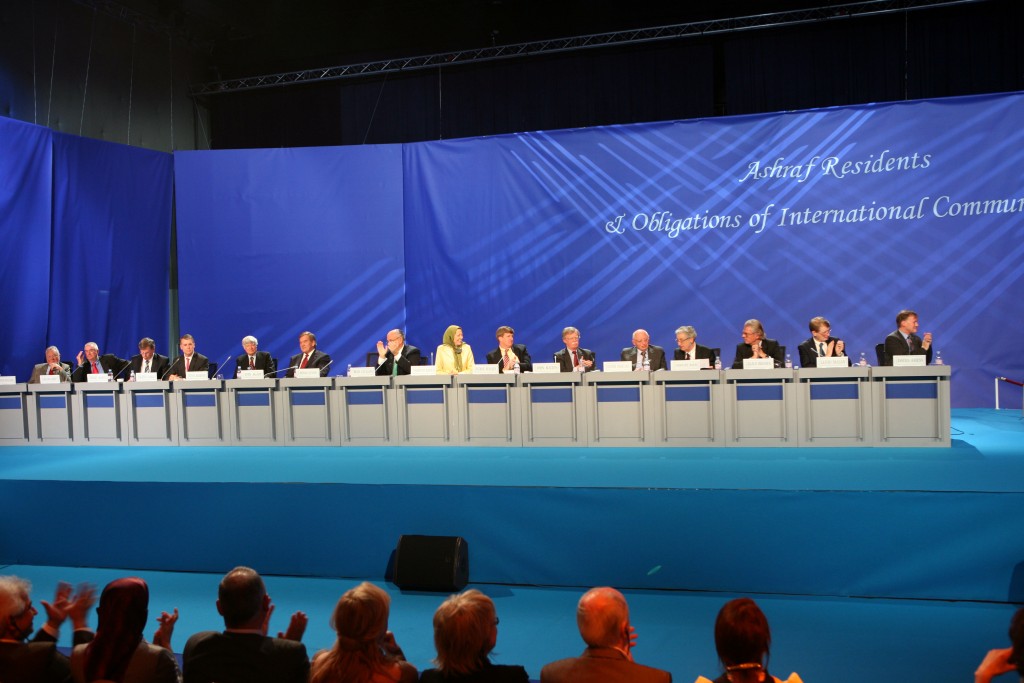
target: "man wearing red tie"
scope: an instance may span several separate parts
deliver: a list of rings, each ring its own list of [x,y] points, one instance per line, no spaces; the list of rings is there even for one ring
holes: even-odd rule
[[[583,371],[588,372],[596,369],[596,356],[591,350],[579,347],[580,341],[580,331],[574,327],[565,327],[562,333],[562,339],[565,347],[554,354],[554,361],[559,363],[561,372]]]
[[[488,353],[486,357],[489,364],[497,364],[501,373],[513,373],[517,362],[521,372],[532,372],[532,361],[525,344],[514,344],[514,329],[508,326],[500,326],[495,333],[498,343],[498,347]]]
[[[185,379],[190,372],[204,372],[209,373],[210,366],[208,358],[195,351],[195,340],[189,333],[181,336],[179,343],[181,354],[170,366],[171,374],[166,378],[171,381]]]
[[[235,359],[235,371],[234,378],[237,378],[240,371],[247,370],[261,370],[266,377],[275,375],[276,367],[274,358],[267,352],[258,350],[258,339],[251,335],[248,335],[242,339],[242,345],[245,352]]]
[[[329,355],[319,351],[316,347],[316,335],[309,331],[304,331],[299,336],[299,344],[301,353],[291,357],[286,377],[294,377],[294,369],[318,368],[322,377],[327,375],[331,359]]]
[[[34,366],[29,382],[30,384],[39,383],[41,375],[58,375],[61,382],[70,381],[71,373],[69,364],[61,362],[59,349],[55,346],[51,346],[45,349],[46,362]]]
[[[72,375],[72,382],[86,382],[89,374],[104,375],[110,371],[116,379],[127,368],[129,361],[118,357],[113,354],[100,354],[98,346],[95,342],[89,342],[84,345],[84,352],[80,351],[76,356],[78,366]]]

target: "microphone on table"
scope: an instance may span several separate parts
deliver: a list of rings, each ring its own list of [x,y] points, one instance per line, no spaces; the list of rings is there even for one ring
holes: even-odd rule
[[[297,365],[290,367],[276,370],[271,372],[267,372],[264,374],[264,378],[283,372],[286,372],[292,370],[297,369]]]

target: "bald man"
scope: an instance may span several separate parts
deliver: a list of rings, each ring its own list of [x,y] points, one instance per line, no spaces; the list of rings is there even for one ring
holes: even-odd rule
[[[633,332],[632,340],[633,346],[622,349],[620,356],[621,360],[631,362],[634,370],[643,368],[645,364],[652,371],[667,369],[665,352],[662,347],[650,344],[650,337],[646,330],[639,329]]]
[[[631,655],[631,645],[634,632],[629,621],[629,610],[624,595],[609,586],[590,589],[579,601],[577,611],[577,621],[580,634],[587,646],[581,656],[559,660],[543,667],[540,679],[542,683],[671,683],[671,673],[635,663]]]

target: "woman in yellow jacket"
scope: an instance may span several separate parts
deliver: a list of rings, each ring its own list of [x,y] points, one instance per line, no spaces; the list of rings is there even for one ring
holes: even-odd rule
[[[437,374],[450,374],[473,373],[474,359],[472,350],[469,344],[463,342],[463,332],[460,326],[452,325],[445,330],[442,344],[437,347],[435,358],[435,369]]]

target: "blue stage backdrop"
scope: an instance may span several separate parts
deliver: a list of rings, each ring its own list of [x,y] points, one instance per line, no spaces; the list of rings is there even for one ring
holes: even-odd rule
[[[401,146],[382,146],[175,153],[181,332],[196,336],[198,351],[218,363],[242,353],[241,339],[249,333],[259,338],[260,348],[278,358],[280,369],[298,350],[297,336],[303,329],[317,333],[319,347],[335,360],[329,374],[343,373],[348,363],[363,365],[367,354],[390,328],[405,326],[405,294]]]
[[[20,381],[27,381],[33,364],[44,362],[44,348],[51,343],[47,333],[47,318],[50,302],[52,132],[47,129],[0,117],[0,262],[0,285],[3,295],[0,299],[0,346],[4,351],[0,366],[0,374],[17,376]]]
[[[156,340],[158,352],[167,353],[162,346],[169,335],[169,280],[172,179],[173,158],[170,154],[62,134],[54,134],[53,217],[53,249],[49,338],[63,341],[63,356],[74,364],[74,355],[89,341],[95,341],[102,351],[126,358],[138,353],[138,340],[145,335]]]
[[[1021,299],[1024,294],[1024,175],[1019,151],[1024,143],[1024,97],[1015,94],[836,108],[793,113],[598,128],[412,144],[404,147],[409,330],[414,344],[433,349],[448,324],[461,324],[478,357],[495,345],[494,328],[510,323],[537,361],[550,361],[565,324],[582,329],[582,346],[596,350],[599,361],[617,360],[635,328],[645,328],[671,354],[677,325],[695,325],[700,343],[721,348],[724,363],[731,364],[744,320],[754,317],[798,359],[796,344],[809,337],[808,319],[824,314],[856,359],[863,351],[874,365],[874,346],[895,328],[895,314],[905,307],[919,312],[922,332],[931,331],[944,360],[953,366],[953,401],[956,406],[991,406],[993,375],[1024,376],[1024,358],[1014,348],[1024,333]]]

